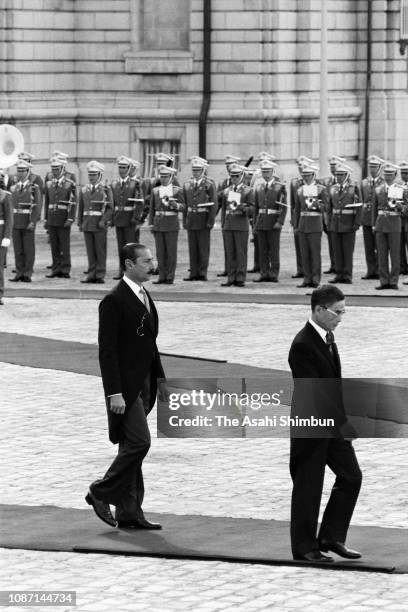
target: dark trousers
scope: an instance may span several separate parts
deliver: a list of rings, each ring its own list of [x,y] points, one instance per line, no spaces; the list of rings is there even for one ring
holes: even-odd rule
[[[331,232],[334,252],[335,271],[336,277],[350,280],[352,279],[353,259],[355,240],[355,231],[350,232]]]
[[[118,250],[119,262],[119,269],[120,273],[124,273],[124,269],[120,262],[120,253],[124,245],[128,243],[138,243],[140,238],[140,232],[139,228],[135,225],[130,225],[125,227],[115,227]]]
[[[96,278],[101,279],[105,278],[106,270],[107,246],[107,232],[104,230],[95,232],[84,231],[84,235],[88,261],[88,278],[92,279]]]
[[[304,278],[304,283],[320,283],[321,275],[321,240],[322,232],[310,232],[312,233],[298,232],[299,238],[302,261],[303,274]]]
[[[400,274],[408,274],[408,234],[403,224],[401,229],[400,250]]]
[[[177,252],[178,230],[174,231],[155,231],[154,235],[156,247],[156,253],[158,264],[159,276],[159,280],[174,280],[177,261]]]
[[[363,233],[365,256],[367,268],[367,275],[369,276],[378,275],[378,265],[377,250],[375,234],[373,230],[372,226],[363,225]]]
[[[303,275],[302,260],[300,246],[299,232],[295,232],[294,235],[295,252],[296,258],[296,273],[302,275]]]
[[[280,267],[280,240],[281,230],[277,229],[278,230],[257,230],[256,235],[258,240],[259,248],[260,277],[267,278],[278,279]]]
[[[351,442],[339,439],[300,439],[291,439],[290,460],[290,472],[293,483],[293,488],[291,506],[291,543],[293,556],[303,555],[310,551],[319,549],[318,540],[338,541],[344,543],[362,482],[362,474]],[[336,477],[327,505],[324,512],[318,536],[317,531],[319,512],[326,464],[332,471]]]
[[[33,271],[35,256],[35,234],[34,230],[18,229],[13,228],[12,232],[13,244],[15,259],[16,276],[20,278],[24,276],[31,278]]]
[[[4,294],[4,270],[6,258],[7,251],[7,247],[1,247],[0,245],[0,300]]]
[[[253,230],[252,230],[254,249],[254,258],[253,271],[259,271],[260,269],[260,247],[259,243],[258,232]]]
[[[335,268],[335,258],[333,240],[333,232],[332,232],[328,230],[327,232],[328,246],[330,262],[330,268],[333,269]]]
[[[223,272],[226,272],[227,270],[227,255],[225,237],[225,233],[223,229],[222,232],[223,247],[224,255],[224,265]]]
[[[71,269],[70,242],[71,227],[66,227],[68,228],[53,226],[49,226],[48,231],[52,257],[52,273],[69,273]]]
[[[208,228],[197,230],[188,230],[187,234],[188,238],[190,269],[190,276],[195,278],[200,277],[207,277],[208,265],[209,265],[210,245],[210,229]]]
[[[400,242],[401,236],[400,232],[394,232],[386,233],[376,231],[376,237],[378,257],[379,276],[381,285],[386,285],[390,284],[397,285],[400,272]],[[389,256],[391,261],[391,270],[389,264]]]
[[[149,450],[151,442],[150,433],[147,422],[146,408],[140,396],[126,411],[122,418],[121,429],[124,437],[119,443],[117,456],[102,479],[96,481],[91,485],[91,489],[95,496],[108,503],[116,506],[116,520],[131,520],[143,517],[142,505],[144,496],[144,486],[142,470],[142,463]]]
[[[227,274],[229,282],[245,282],[247,269],[247,263],[248,241],[249,231],[243,231],[225,230],[224,232],[227,258]]]

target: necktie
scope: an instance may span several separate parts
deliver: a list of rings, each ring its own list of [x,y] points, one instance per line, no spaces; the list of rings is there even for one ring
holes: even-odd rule
[[[333,332],[329,331],[326,334],[326,344],[327,344],[331,354],[334,355],[333,346],[333,345],[335,342],[334,336]]]
[[[329,331],[326,334],[326,343],[333,358],[336,367],[339,373],[341,372],[341,368],[340,359],[338,351],[333,332]]]
[[[24,184],[22,183],[20,183],[19,191],[22,192],[24,188]]]
[[[141,287],[139,291],[139,294],[148,312],[150,313],[150,306],[148,298],[146,293],[143,287]]]
[[[95,193],[95,185],[92,185],[91,192],[92,194]]]

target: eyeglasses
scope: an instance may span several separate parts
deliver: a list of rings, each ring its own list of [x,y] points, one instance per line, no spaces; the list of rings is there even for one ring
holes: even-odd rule
[[[149,316],[148,313],[144,313],[146,314],[143,314],[140,325],[137,327],[136,331],[137,335],[141,337],[145,335],[143,326],[146,319]]]
[[[342,316],[346,314],[346,310],[337,310],[335,311],[330,309],[330,308],[323,306],[324,309],[335,316]]]

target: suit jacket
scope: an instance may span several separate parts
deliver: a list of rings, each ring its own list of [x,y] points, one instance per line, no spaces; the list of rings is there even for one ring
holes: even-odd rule
[[[314,416],[315,418],[334,419],[334,427],[309,428],[305,427],[292,427],[291,437],[307,437],[316,438],[343,437],[340,429],[347,421],[344,409],[341,378],[341,366],[339,357],[333,357],[328,347],[311,324],[307,322],[304,328],[297,334],[292,343],[289,354],[289,363],[294,380],[294,390],[292,399],[291,412],[291,417],[307,418]]]
[[[157,389],[157,378],[165,378],[156,342],[158,331],[158,316],[154,304],[147,291],[150,305],[150,315],[142,303],[123,279],[104,297],[99,306],[99,330],[98,334],[99,352],[99,360],[104,390],[106,397],[116,394],[123,394],[127,409],[135,400],[144,387],[146,379],[150,378],[150,411],[155,403]],[[121,415],[116,415],[108,409],[109,439],[116,444],[121,438],[120,429]]]

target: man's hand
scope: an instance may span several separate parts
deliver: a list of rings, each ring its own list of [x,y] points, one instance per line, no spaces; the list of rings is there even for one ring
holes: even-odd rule
[[[72,226],[73,221],[69,219],[67,219],[64,223],[64,228],[68,228]]]
[[[158,397],[161,402],[168,402],[170,397],[170,396],[165,380],[160,380],[162,381],[158,381]]]
[[[35,227],[35,226],[34,222],[29,222],[26,228],[26,230],[30,231],[34,231]]]
[[[116,414],[123,414],[125,411],[125,403],[122,395],[118,393],[118,395],[111,396],[109,399],[109,410]]]
[[[1,242],[0,246],[3,247],[8,248],[10,245],[10,239],[5,237],[4,237]]]
[[[274,226],[273,224],[273,229],[275,230],[279,230],[283,227],[281,223],[277,222],[275,222]]]

